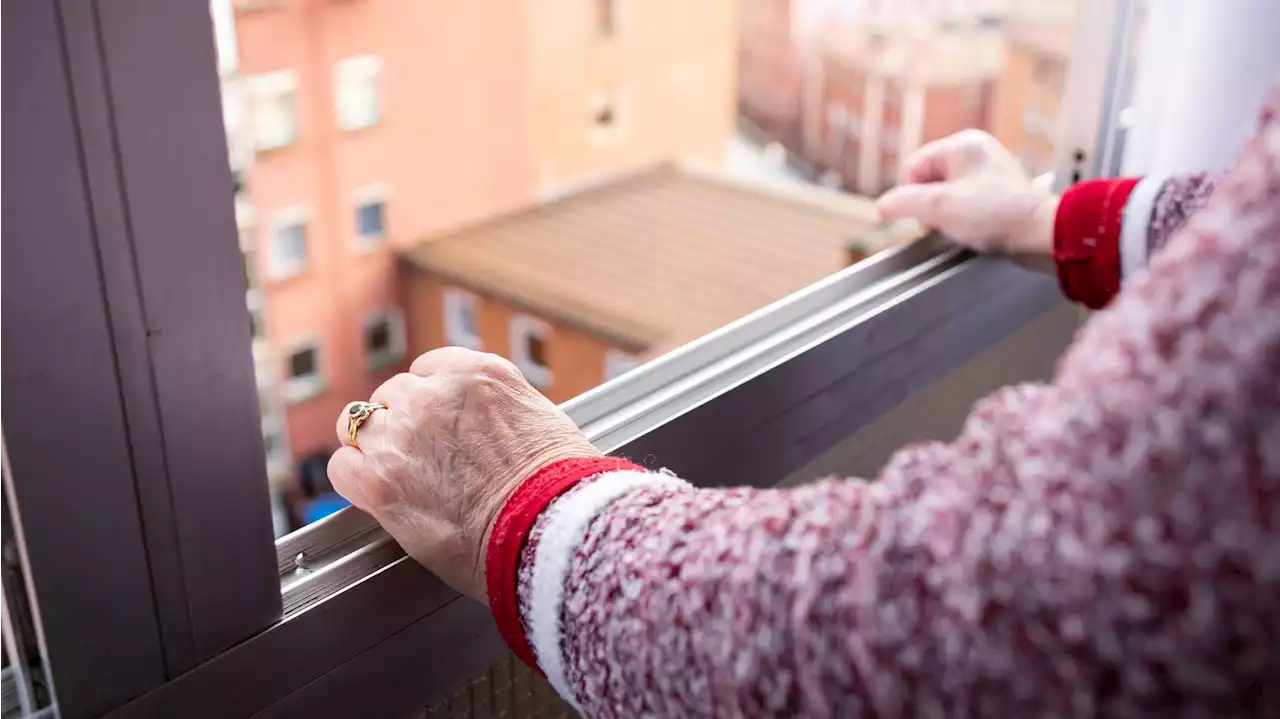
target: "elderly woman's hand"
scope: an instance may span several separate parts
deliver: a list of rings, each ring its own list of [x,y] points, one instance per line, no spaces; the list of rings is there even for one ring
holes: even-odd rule
[[[373,413],[358,430],[359,449],[347,445],[347,415],[338,418],[338,435],[344,444],[329,461],[329,476],[335,489],[355,506],[371,514],[411,556],[461,592],[485,601],[484,551],[491,526],[506,499],[522,481],[546,463],[565,458],[599,455],[568,417],[527,382],[513,364],[497,356],[454,347],[431,351],[417,358],[408,372],[391,378],[374,392],[371,400],[388,406]]]
[[[911,155],[906,162],[903,184],[885,193],[876,204],[886,219],[911,218],[940,231],[956,242],[976,251],[1002,253],[1025,259],[1051,257],[1053,246],[1053,225],[1057,204],[1055,197],[1034,187],[1016,159],[992,135],[976,130],[967,130],[927,144]]]

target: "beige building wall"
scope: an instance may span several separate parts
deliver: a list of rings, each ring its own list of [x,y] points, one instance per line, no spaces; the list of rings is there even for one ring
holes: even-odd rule
[[[548,197],[576,183],[669,158],[688,159],[720,164],[734,127],[736,110],[737,0],[636,0],[551,2],[540,0],[529,3],[529,70],[534,101],[531,129],[540,192]],[[596,121],[606,107],[613,113],[612,126]],[[612,32],[605,18],[611,7],[613,17]]]

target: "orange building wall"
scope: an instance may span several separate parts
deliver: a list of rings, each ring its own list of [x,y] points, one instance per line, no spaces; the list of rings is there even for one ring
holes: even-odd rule
[[[744,0],[740,10],[738,55],[739,59],[738,98],[740,111],[752,123],[770,137],[797,152],[801,151],[803,96],[805,81],[801,50],[792,40],[793,0]]]
[[[1053,157],[1052,132],[1035,132],[1037,128],[1028,128],[1023,120],[1028,112],[1055,124],[1061,109],[1061,88],[1065,81],[1066,65],[1062,59],[1025,44],[1011,42],[997,94],[993,134],[1022,161],[1030,173],[1046,172],[1051,166]]]
[[[363,344],[364,317],[372,310],[399,305],[393,250],[425,235],[525,205],[536,195],[534,164],[528,134],[531,99],[527,76],[519,71],[527,50],[526,4],[517,0],[453,3],[384,0],[338,3],[325,0],[283,1],[237,13],[236,24],[242,76],[287,69],[297,72],[296,139],[288,146],[258,154],[246,177],[248,197],[257,212],[256,255],[265,298],[264,319],[280,382],[286,375],[288,350],[300,337],[319,337],[328,391],[322,396],[287,407],[288,442],[295,458],[335,447],[334,419],[347,401],[365,398],[399,367],[367,372]],[[376,125],[353,132],[338,128],[333,103],[333,65],[345,57],[372,53],[382,58],[381,117]],[[300,275],[277,281],[268,276],[268,234],[273,213],[296,204],[308,207],[309,265]],[[373,250],[357,247],[354,236],[354,192],[368,185],[385,185],[387,240]]]
[[[612,37],[601,36],[596,27],[597,2],[571,2],[537,6],[541,9],[554,6],[558,11],[531,13],[529,66],[533,96],[532,140],[535,148],[540,189],[547,194],[579,181],[671,158],[693,159],[721,163],[736,121],[736,0],[633,0],[618,3],[617,30]],[[622,131],[612,138],[593,132],[591,97],[613,92],[623,98]]]
[[[551,386],[542,388],[547,397],[557,404],[566,401],[604,382],[605,356],[611,346],[608,342],[553,319],[524,311],[507,302],[474,292],[479,300],[479,324],[484,350],[511,359],[510,326],[512,317],[522,313],[541,318],[551,326],[551,335],[547,344],[548,364],[553,381]],[[409,355],[414,356],[445,345],[443,330],[443,289],[454,285],[438,277],[410,268],[404,268],[408,302],[407,322]]]

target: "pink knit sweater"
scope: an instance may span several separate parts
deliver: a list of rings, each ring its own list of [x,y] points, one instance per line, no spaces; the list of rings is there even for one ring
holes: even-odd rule
[[[542,671],[587,716],[1031,716],[1280,714],[1280,127],[1274,95],[1259,131],[1210,196],[1201,180],[1172,181],[1159,194],[1147,239],[1154,254],[1107,309],[1092,317],[1063,358],[1051,383],[1007,387],[978,403],[955,441],[905,447],[872,482],[832,479],[793,489],[696,489],[666,474],[631,471],[606,472],[558,497],[537,519],[521,557],[518,593],[521,619]]]

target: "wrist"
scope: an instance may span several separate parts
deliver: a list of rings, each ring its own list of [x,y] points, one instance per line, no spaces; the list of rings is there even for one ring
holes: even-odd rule
[[[482,593],[486,585],[486,559],[494,530],[502,511],[508,502],[524,483],[552,465],[569,460],[588,460],[605,456],[583,438],[582,443],[565,443],[535,454],[534,459],[525,465],[521,471],[514,473],[514,481],[505,482],[484,504],[482,519],[484,528],[479,545],[479,554],[476,560],[476,572]],[[484,593],[476,597],[484,602]]]
[[[1020,231],[1020,236],[1012,238],[1010,243],[1014,250],[1014,254],[1030,259],[1038,259],[1051,258],[1053,254],[1055,220],[1059,204],[1059,197],[1055,195],[1042,195],[1034,200],[1026,221]]]

